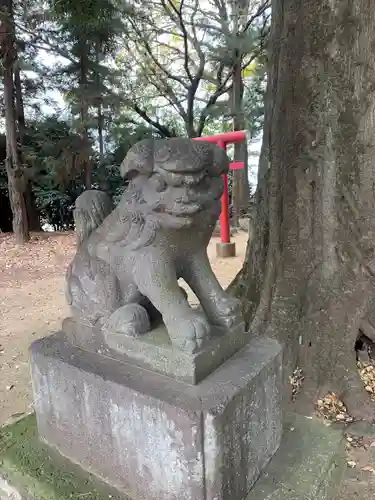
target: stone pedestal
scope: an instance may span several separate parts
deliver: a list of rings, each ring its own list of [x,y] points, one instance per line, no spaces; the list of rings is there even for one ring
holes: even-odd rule
[[[235,242],[231,242],[227,243],[218,242],[216,245],[216,253],[217,257],[222,258],[224,258],[235,257],[236,253],[236,251]]]
[[[125,495],[135,500],[244,500],[260,474],[278,448],[282,432],[281,398],[282,384],[282,368],[281,349],[277,342],[267,339],[255,339],[196,386],[185,383],[100,354],[83,350],[66,342],[65,335],[61,332],[50,337],[34,342],[31,348],[32,376],[39,433],[43,440],[62,454],[103,479]]]
[[[105,336],[100,328],[97,328],[77,322],[72,318],[66,318],[63,323],[63,330],[69,342],[78,347],[122,361],[163,375],[167,375],[175,379],[195,385],[202,380],[247,344],[248,340],[243,320],[231,328],[231,332],[212,326],[213,332],[212,338],[204,344],[200,350],[193,354],[185,352],[173,346],[167,333],[166,327],[162,324],[158,326],[151,331],[139,337],[132,337],[117,333],[112,333]]]

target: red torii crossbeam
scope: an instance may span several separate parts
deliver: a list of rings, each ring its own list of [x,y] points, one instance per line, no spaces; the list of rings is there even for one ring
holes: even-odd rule
[[[223,175],[224,185],[224,191],[221,200],[221,204],[222,208],[220,218],[220,224],[221,242],[217,246],[217,255],[220,257],[228,257],[235,256],[235,243],[230,241],[230,229],[229,206],[228,175]],[[214,143],[226,150],[228,144],[231,144],[246,141],[247,137],[246,131],[234,131],[232,132],[224,133],[213,136],[206,136],[195,138],[193,140],[205,141]],[[244,162],[232,162],[230,165],[230,170],[238,170],[244,168]]]

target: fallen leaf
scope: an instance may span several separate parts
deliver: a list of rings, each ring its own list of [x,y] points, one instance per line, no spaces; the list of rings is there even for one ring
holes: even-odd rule
[[[364,443],[364,439],[363,436],[361,436],[345,434],[345,436],[347,443],[347,447],[348,449],[355,448],[365,448],[366,450],[366,447]]]
[[[357,364],[359,374],[362,381],[364,385],[365,389],[370,395],[372,400],[375,401],[375,365],[373,361],[369,362],[363,362],[359,361]]]
[[[366,466],[361,469],[361,470],[365,472],[370,472],[374,474],[375,474],[375,469],[371,467],[367,466]]]
[[[25,415],[25,413],[24,412],[21,412],[13,414],[12,413],[11,418],[19,418]]]
[[[292,376],[289,377],[289,381],[292,387],[292,399],[294,400],[299,393],[302,387],[304,381],[304,377],[302,369],[298,368],[296,368],[293,372]]]

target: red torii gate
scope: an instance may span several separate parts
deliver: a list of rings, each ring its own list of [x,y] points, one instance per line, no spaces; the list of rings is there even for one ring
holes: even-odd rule
[[[223,174],[224,184],[224,192],[221,200],[222,208],[220,219],[220,224],[221,242],[217,244],[217,255],[220,257],[231,257],[235,256],[235,243],[230,241],[230,231],[229,208],[228,176]],[[214,143],[226,150],[228,144],[231,144],[246,141],[247,135],[246,131],[234,131],[232,132],[224,133],[213,136],[206,136],[195,138],[193,140],[205,141]],[[236,170],[244,168],[244,162],[232,162],[230,165],[230,170]]]

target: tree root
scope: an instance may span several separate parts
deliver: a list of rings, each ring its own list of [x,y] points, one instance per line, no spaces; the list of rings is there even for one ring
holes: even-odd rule
[[[363,420],[371,423],[375,423],[375,402],[371,400],[370,394],[366,391],[357,369],[354,359],[349,363],[351,369],[345,373],[345,377],[341,374],[335,373],[333,377],[320,385],[312,376],[307,367],[307,372],[303,373],[304,377],[304,381],[299,392],[292,403],[292,411],[306,415],[310,415],[316,412],[317,406],[317,402],[325,399],[330,394],[334,394],[344,405],[347,411],[347,414],[355,420]]]

